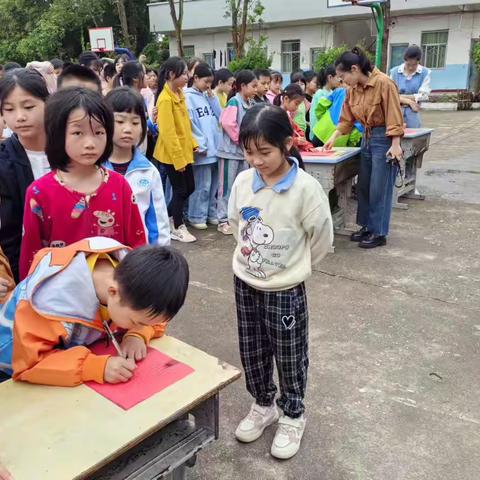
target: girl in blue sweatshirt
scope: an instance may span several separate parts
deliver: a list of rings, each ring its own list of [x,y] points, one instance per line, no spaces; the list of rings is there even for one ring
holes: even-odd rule
[[[216,196],[218,184],[218,171],[217,150],[220,137],[219,122],[221,111],[219,100],[211,88],[214,78],[214,71],[205,63],[199,63],[194,70],[192,87],[186,89],[185,94],[189,115],[191,120],[193,136],[198,144],[198,149],[195,153],[193,171],[195,182],[195,190],[189,198],[188,219],[192,227],[202,230],[207,228],[207,223],[218,225]]]

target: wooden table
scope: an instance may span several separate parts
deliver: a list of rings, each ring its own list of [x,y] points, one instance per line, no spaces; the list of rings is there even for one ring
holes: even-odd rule
[[[10,381],[0,384],[0,459],[11,472],[15,480],[124,479],[150,480],[161,478],[182,479],[185,474],[185,465],[194,464],[196,453],[207,444],[218,438],[219,391],[241,376],[238,369],[172,337],[167,336],[152,341],[152,347],[194,368],[195,372],[127,411],[123,410],[84,385],[73,388],[40,386]]]
[[[416,129],[406,129],[404,137],[402,139],[401,144],[404,154],[403,159],[400,163],[404,178],[403,185],[395,187],[393,198],[393,208],[408,209],[408,204],[399,202],[400,198],[424,200],[424,196],[418,193],[416,187],[417,171],[422,165],[424,153],[429,150],[431,135],[434,129],[426,128],[420,128]],[[397,182],[399,185],[399,179],[397,176]]]
[[[342,148],[335,148],[331,156],[303,156],[306,171],[320,182],[325,192],[329,197],[335,234],[349,235],[357,229],[356,222],[357,201],[352,197],[352,186],[355,178],[358,174],[360,159],[360,148],[354,147],[346,147]]]

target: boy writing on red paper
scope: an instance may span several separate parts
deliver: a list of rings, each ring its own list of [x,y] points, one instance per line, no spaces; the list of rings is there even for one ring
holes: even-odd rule
[[[73,386],[89,381],[101,383],[118,383],[128,381],[134,374],[136,360],[146,357],[147,346],[151,339],[162,336],[167,323],[183,305],[188,287],[189,271],[187,262],[179,252],[168,247],[146,246],[132,251],[115,240],[102,237],[84,239],[65,248],[47,248],[39,251],[34,260],[28,276],[20,283],[0,309],[0,372],[13,375],[13,379],[46,385]],[[120,346],[125,357],[93,354],[87,346],[105,336],[104,320],[111,322],[110,328],[114,331],[120,329],[126,330]]]

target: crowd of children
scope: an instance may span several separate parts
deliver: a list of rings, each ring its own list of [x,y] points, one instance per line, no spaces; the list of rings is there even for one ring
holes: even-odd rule
[[[182,255],[169,247],[170,241],[191,242],[197,240],[187,228],[207,229],[209,224],[237,240],[233,263],[241,358],[245,370],[247,388],[255,400],[248,415],[240,422],[235,434],[241,442],[255,441],[267,426],[278,420],[279,426],[270,453],[279,458],[291,458],[298,450],[305,426],[304,401],[308,364],[308,313],[304,282],[311,273],[311,264],[319,261],[331,248],[333,232],[328,200],[318,182],[304,172],[300,152],[313,148],[310,139],[317,112],[312,110],[318,86],[335,89],[334,73],[295,72],[284,89],[282,74],[265,69],[240,71],[233,75],[227,68],[214,71],[203,61],[170,57],[156,73],[124,55],[104,65],[93,52],[83,52],[77,64],[63,65],[61,61],[9,68],[0,82],[0,121],[4,123],[0,153],[0,381],[8,377],[33,383],[72,386],[87,381],[114,383],[129,381],[150,340],[163,334],[165,326],[184,304],[189,278],[188,266]],[[87,347],[104,335],[105,322],[112,322],[113,331],[123,331],[123,357],[94,356]],[[280,396],[275,407],[274,361],[279,372]]]

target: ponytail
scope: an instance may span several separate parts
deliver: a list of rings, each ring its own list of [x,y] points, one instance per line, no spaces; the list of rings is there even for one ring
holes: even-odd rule
[[[256,79],[255,74],[250,70],[240,70],[235,76],[235,80],[233,84],[232,89],[228,96],[228,101],[241,91],[241,85],[247,85]]]
[[[290,83],[286,88],[282,90],[280,94],[275,97],[272,103],[277,106],[281,106],[283,101],[284,97],[288,97],[291,100],[298,98],[305,98],[305,93],[302,89],[298,83]]]
[[[319,86],[320,88],[324,88],[325,86],[328,82],[328,77],[331,76],[333,77],[336,76],[336,70],[333,64],[328,66],[320,70],[317,75]]]
[[[373,70],[373,66],[368,58],[361,48],[355,46],[351,51],[343,53],[335,62],[335,67],[344,72],[349,72],[354,65],[358,66],[360,70],[364,75],[368,75]]]

